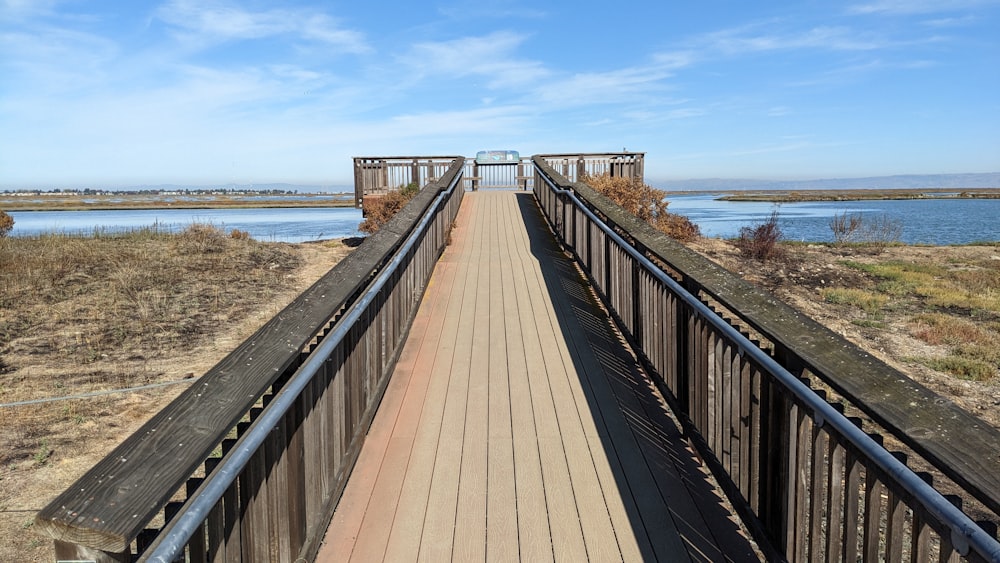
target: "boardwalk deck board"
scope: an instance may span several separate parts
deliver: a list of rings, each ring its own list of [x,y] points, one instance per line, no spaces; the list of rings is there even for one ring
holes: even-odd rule
[[[706,560],[719,554],[717,543],[734,560],[753,553],[735,524],[704,516],[699,504],[721,504],[710,482],[682,441],[676,427],[658,428],[665,418],[663,404],[621,344],[571,264],[557,249],[528,193],[483,192],[466,195],[452,240],[435,272],[386,395],[319,554],[318,561],[419,560]],[[660,416],[637,419],[652,410]]]

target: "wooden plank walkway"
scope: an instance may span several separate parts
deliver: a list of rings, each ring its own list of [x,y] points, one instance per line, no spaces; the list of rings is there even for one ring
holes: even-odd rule
[[[318,561],[656,561],[756,561],[752,545],[740,532],[705,472],[685,445],[661,398],[638,370],[574,266],[558,248],[529,192],[475,192],[466,194],[451,243],[438,264],[379,411],[318,556]]]

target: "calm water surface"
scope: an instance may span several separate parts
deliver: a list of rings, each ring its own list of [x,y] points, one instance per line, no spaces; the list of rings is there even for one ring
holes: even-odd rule
[[[885,216],[902,224],[901,241],[912,244],[944,245],[988,241],[1000,241],[1000,199],[941,199],[788,203],[777,206],[771,203],[715,201],[716,195],[668,195],[669,211],[687,216],[700,227],[704,236],[730,238],[738,236],[740,228],[767,220],[776,208],[779,215],[779,224],[786,239],[816,242],[833,240],[830,222],[833,217],[845,213],[859,213],[873,219]]]
[[[778,209],[780,225],[787,240],[831,241],[830,219],[839,214],[859,212],[871,218],[886,216],[902,223],[902,242],[939,245],[1000,240],[1000,200],[938,199],[882,201],[789,203],[776,206],[770,203],[717,201],[713,194],[673,195],[668,196],[670,210],[688,217],[699,226],[704,236],[730,238],[738,236],[739,228],[766,220],[774,209]],[[247,209],[64,211],[10,212],[15,220],[13,236],[34,236],[45,232],[90,233],[97,229],[113,231],[139,228],[155,224],[173,230],[179,230],[195,222],[213,224],[227,230],[235,228],[249,232],[256,240],[292,242],[358,236],[357,226],[362,219],[360,210],[352,208],[261,208]]]
[[[96,230],[119,231],[141,228],[156,224],[163,228],[176,231],[195,223],[208,223],[227,230],[236,229],[247,231],[255,239],[263,241],[299,242],[314,240],[359,236],[357,227],[362,219],[360,209],[338,207],[334,208],[286,208],[216,209],[177,209],[9,212],[16,222],[11,236],[32,236],[52,232],[89,234]]]

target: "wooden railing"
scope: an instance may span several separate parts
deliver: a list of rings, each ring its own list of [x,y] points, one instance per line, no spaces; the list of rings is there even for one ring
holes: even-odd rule
[[[377,197],[414,182],[421,188],[441,177],[456,157],[443,156],[368,157],[354,157],[355,207],[363,208],[365,197]],[[543,155],[547,162],[561,174],[575,180],[587,174],[644,178],[644,153],[623,152],[619,153],[580,153]],[[463,184],[464,188],[474,190],[484,188],[533,189],[534,174],[532,160],[527,157],[515,162],[480,163],[472,159],[466,160]]]
[[[379,196],[414,182],[421,188],[442,178],[457,156],[425,156],[421,157],[406,156],[402,157],[353,157],[355,194],[355,207],[362,208],[365,196]]]
[[[641,360],[654,377],[769,559],[857,561],[948,561],[964,556],[971,560],[1000,561],[1000,547],[988,523],[978,525],[932,486],[931,475],[913,473],[904,455],[881,446],[882,440],[899,442],[956,484],[964,500],[982,503],[994,521],[1000,505],[1000,433],[821,326],[652,229],[582,183],[570,182],[548,164],[549,157],[536,157],[535,194],[553,230],[578,261]],[[847,409],[867,417],[869,422],[842,414]]]
[[[130,561],[137,556],[149,561],[289,561],[312,560],[361,447],[434,265],[443,249],[464,192],[460,187],[465,159],[456,158],[438,182],[430,183],[409,205],[321,279],[41,511],[34,526],[54,539],[58,560]]]
[[[597,176],[604,174],[614,177],[623,177],[644,179],[644,152],[623,152],[621,153],[586,153],[552,154],[539,155],[553,170],[571,181],[578,181],[586,175]]]

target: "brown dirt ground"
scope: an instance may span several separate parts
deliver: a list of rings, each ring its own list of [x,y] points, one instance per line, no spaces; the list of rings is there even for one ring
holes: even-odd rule
[[[31,527],[35,513],[182,391],[188,384],[181,383],[145,391],[102,396],[49,404],[45,408],[62,408],[66,421],[49,428],[49,434],[30,458],[15,458],[13,462],[0,466],[0,561],[54,561],[51,541],[32,532]],[[294,244],[301,265],[288,275],[293,279],[271,300],[227,330],[205,335],[190,349],[144,361],[135,366],[122,366],[116,369],[144,374],[139,384],[181,380],[203,374],[346,255],[351,249],[342,244]],[[45,367],[43,354],[35,358],[17,357],[17,366],[30,371],[33,379],[56,381],[87,381],[89,368],[85,365]],[[41,406],[0,407],[0,432],[17,432],[19,424],[29,424],[32,417],[50,416]],[[21,400],[64,394],[49,387],[37,386],[36,397],[16,397]]]
[[[1000,245],[936,247],[914,246],[890,246],[879,256],[859,250],[821,245],[788,245],[786,259],[767,263],[747,262],[733,245],[721,239],[703,238],[687,246],[763,288],[883,361],[1000,429],[1000,374],[985,382],[965,380],[932,369],[918,362],[914,358],[944,357],[947,352],[947,347],[928,344],[912,336],[908,321],[917,311],[907,308],[885,308],[880,328],[864,327],[854,323],[865,318],[865,313],[856,307],[826,303],[819,292],[824,288],[873,288],[876,282],[871,276],[840,263],[846,260],[864,263],[896,261],[966,264],[1000,259]],[[966,313],[963,318],[973,320]]]

